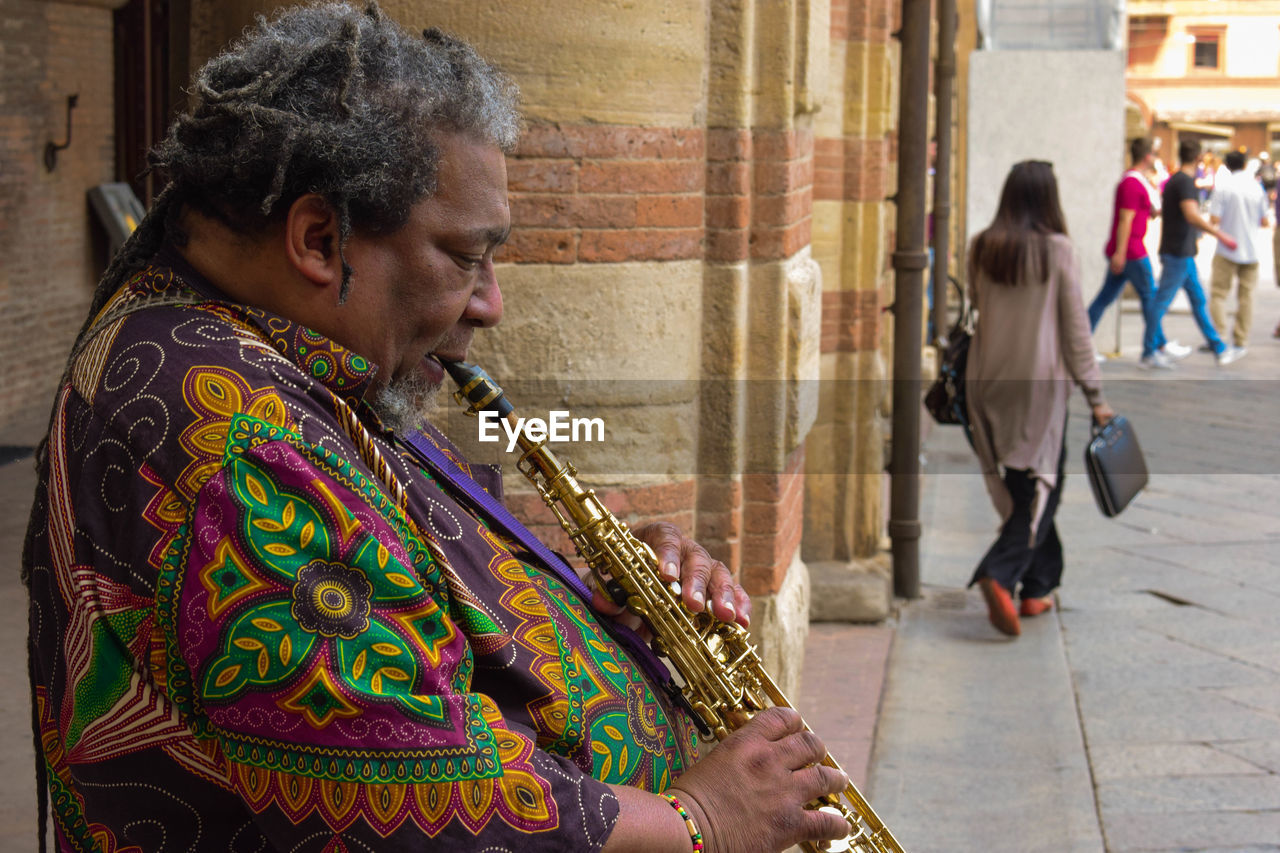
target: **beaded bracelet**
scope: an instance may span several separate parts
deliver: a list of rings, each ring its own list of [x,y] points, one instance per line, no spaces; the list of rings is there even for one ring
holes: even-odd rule
[[[658,796],[662,796],[672,807],[684,821],[692,841],[694,853],[700,853],[704,850],[702,834],[691,816],[675,796],[663,793]]]

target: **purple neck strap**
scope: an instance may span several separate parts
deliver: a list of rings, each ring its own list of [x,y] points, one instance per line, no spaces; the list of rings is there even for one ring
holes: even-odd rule
[[[489,493],[445,455],[431,439],[418,431],[403,438],[413,455],[452,486],[455,493],[488,518],[531,553],[553,574],[577,593],[590,610],[592,595],[585,583],[561,557],[545,545]],[[671,676],[666,667],[650,648],[635,632],[606,616],[601,616],[601,623],[630,653],[632,657],[658,685],[666,685]]]

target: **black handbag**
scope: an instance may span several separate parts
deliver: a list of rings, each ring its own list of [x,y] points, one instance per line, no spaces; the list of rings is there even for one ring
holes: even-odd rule
[[[973,308],[962,288],[951,278],[961,294],[961,311],[959,317],[942,342],[939,354],[940,361],[938,374],[925,396],[923,404],[938,424],[969,426],[966,406],[965,379],[968,352],[974,327]]]
[[[1107,517],[1117,516],[1148,483],[1147,467],[1133,426],[1122,416],[1116,415],[1104,427],[1094,424],[1091,439],[1085,449],[1085,464],[1089,480],[1100,511]]]

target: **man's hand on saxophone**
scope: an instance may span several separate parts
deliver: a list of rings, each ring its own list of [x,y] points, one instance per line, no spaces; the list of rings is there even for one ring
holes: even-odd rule
[[[728,568],[721,562],[711,557],[704,547],[681,533],[675,525],[660,522],[647,525],[636,531],[636,536],[650,546],[657,556],[660,573],[665,581],[678,581],[681,585],[682,600],[691,612],[702,612],[709,602],[713,614],[723,622],[736,622],[744,628],[749,627],[751,604],[750,596],[734,579]]]
[[[669,679],[663,687],[705,732],[721,745],[656,795],[623,786],[610,785],[621,810],[605,849],[609,853],[676,851],[705,850],[776,853],[798,842],[805,851],[836,850],[863,853],[903,853],[902,848],[794,709],[766,669],[745,628],[750,616],[750,601],[725,567],[671,524],[655,524],[633,532],[609,510],[595,492],[576,481],[576,470],[542,443],[520,435],[521,470],[555,514],[602,591],[593,594],[599,609],[626,622],[642,616],[655,653],[668,659],[682,680]],[[446,367],[460,389],[455,398],[468,409],[496,410],[510,421],[516,413],[495,382],[477,366],[454,362]]]
[[[791,708],[775,707],[760,711],[684,774],[666,793],[677,797],[702,833],[703,850],[739,853],[775,853],[800,842],[843,838],[850,826],[839,816],[804,808],[819,797],[842,792],[850,781],[843,771],[820,765],[827,752],[818,736],[805,729],[800,714]],[[749,627],[751,599],[725,566],[671,523],[659,522],[634,530],[634,534],[654,551],[662,580],[680,585],[680,598],[692,613],[708,610],[720,621]],[[629,850],[625,826],[649,826],[641,847],[646,853],[655,853],[654,825],[672,823],[669,804],[630,789],[616,790],[623,812],[617,830],[604,850],[610,853]],[[615,603],[593,583],[593,606],[651,640],[650,628],[636,615]],[[683,826],[672,825],[673,850],[688,849]]]
[[[709,601],[712,614],[724,622],[735,622],[745,628],[750,626],[751,600],[746,591],[735,581],[727,567],[708,553],[705,548],[681,532],[674,524],[656,521],[632,532],[652,549],[657,557],[660,574],[663,581],[680,583],[682,601],[691,612],[698,613],[706,609]],[[634,630],[647,640],[651,639],[651,633],[641,619],[614,602],[600,588],[590,576],[588,582],[593,591],[593,605],[598,612],[611,616],[621,623]]]
[[[845,820],[831,814],[803,808],[806,802],[844,790],[849,778],[840,770],[817,764],[827,753],[819,737],[804,729],[801,717],[794,709],[775,707],[760,712],[681,776],[666,793],[676,796],[702,833],[703,850],[715,853],[776,853],[800,842],[843,838],[850,828]],[[654,853],[655,830],[671,823],[666,802],[634,790],[618,791],[622,811],[618,826],[605,849],[606,853],[634,850]],[[625,826],[649,826],[641,846],[628,847]],[[689,850],[688,837],[681,839],[678,825],[671,827],[672,850]]]

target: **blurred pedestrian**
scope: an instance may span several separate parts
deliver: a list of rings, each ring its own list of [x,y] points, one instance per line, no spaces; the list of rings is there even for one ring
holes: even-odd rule
[[[1210,202],[1210,222],[1237,236],[1237,247],[1229,248],[1220,241],[1213,257],[1209,307],[1211,319],[1216,329],[1226,331],[1226,303],[1234,283],[1238,283],[1235,320],[1232,330],[1232,343],[1243,356],[1251,324],[1253,291],[1257,281],[1259,261],[1253,235],[1256,228],[1266,225],[1267,207],[1266,198],[1261,184],[1245,172],[1245,157],[1240,151],[1231,151],[1224,158],[1229,174],[1215,190]]]
[[[1192,349],[1173,341],[1165,341],[1158,323],[1154,323],[1155,281],[1145,242],[1149,219],[1160,214],[1159,196],[1148,175],[1152,172],[1155,160],[1154,147],[1149,139],[1140,136],[1130,143],[1131,168],[1125,172],[1117,186],[1113,206],[1110,236],[1105,248],[1109,266],[1102,286],[1088,307],[1088,316],[1091,330],[1096,327],[1105,311],[1122,293],[1127,282],[1133,286],[1139,298],[1144,320],[1143,359],[1157,355],[1162,360],[1171,362],[1189,355]]]
[[[1152,171],[1150,175],[1150,181],[1155,187],[1158,193],[1162,189],[1169,176],[1168,170],[1161,159],[1158,156],[1153,164]]]
[[[1161,322],[1178,289],[1186,292],[1195,319],[1219,365],[1226,365],[1238,359],[1243,353],[1238,347],[1229,346],[1222,341],[1208,313],[1206,301],[1196,265],[1197,241],[1202,230],[1214,236],[1230,250],[1236,247],[1235,240],[1203,217],[1198,204],[1194,177],[1200,149],[1199,143],[1188,140],[1179,145],[1180,169],[1167,181],[1162,197],[1162,227],[1159,251],[1162,268],[1155,299],[1155,323],[1148,325],[1147,335],[1162,336]],[[1140,359],[1140,367],[1168,369],[1174,367],[1170,361],[1154,354]],[[1144,339],[1144,353],[1149,349],[1148,341]]]
[[[1063,485],[1064,440],[1069,396],[1073,382],[1083,390],[1097,422],[1106,423],[1114,414],[1102,397],[1100,369],[1094,359],[1088,316],[1083,305],[1075,249],[1069,240],[1052,165],[1041,160],[1016,163],[1006,180],[995,219],[972,243],[968,266],[969,288],[979,317],[968,359],[966,391],[975,447],[992,501],[1002,521],[999,535],[978,566],[971,581],[981,587],[993,626],[1009,636],[1020,634],[1019,616],[1036,616],[1052,608],[1052,593],[1062,579],[1063,551],[1054,520]],[[1020,609],[1013,604],[1015,594],[1021,599]]]
[[[1269,195],[1272,204],[1273,248],[1274,282],[1280,288],[1280,189],[1273,188]],[[1273,338],[1280,339],[1280,323],[1273,332]]]
[[[1258,167],[1256,171],[1256,178],[1263,190],[1268,201],[1274,200],[1277,183],[1277,172],[1268,152],[1264,150],[1259,152],[1258,159]]]
[[[1214,168],[1213,157],[1210,152],[1205,152],[1197,159],[1194,174],[1194,185],[1196,189],[1198,201],[1202,206],[1207,204],[1214,182]]]

